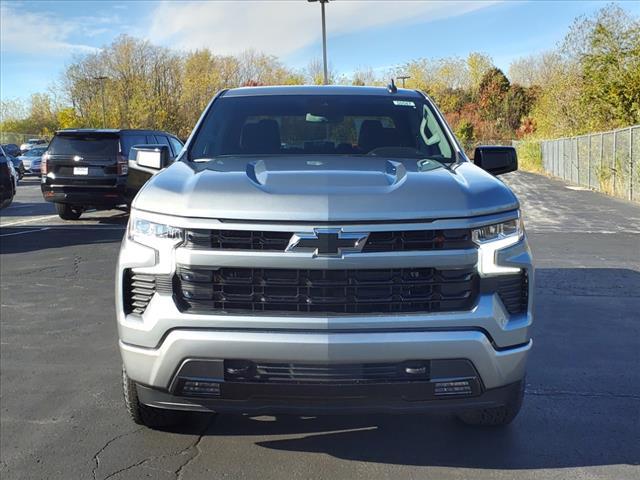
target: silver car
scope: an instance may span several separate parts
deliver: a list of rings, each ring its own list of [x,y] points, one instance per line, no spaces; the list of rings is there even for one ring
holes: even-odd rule
[[[533,265],[516,196],[495,176],[518,168],[514,149],[507,147],[479,147],[471,163],[437,109],[424,93],[389,87],[258,87],[221,91],[207,108],[177,160],[166,169],[168,154],[163,146],[133,148],[129,168],[156,173],[133,200],[127,234],[123,240],[116,275],[116,307],[126,406],[135,422],[155,427],[179,421],[183,411],[237,412],[255,414],[409,413],[446,410],[473,425],[506,425],[516,417],[523,400],[526,359],[531,348]]]
[[[20,145],[20,151],[23,153],[37,146],[46,145],[48,142],[44,139],[36,138],[33,138],[29,139]]]
[[[41,171],[41,164],[42,156],[47,150],[47,145],[43,146],[36,146],[28,150],[22,155],[17,159],[21,160],[23,165],[26,172],[31,174],[40,175]]]

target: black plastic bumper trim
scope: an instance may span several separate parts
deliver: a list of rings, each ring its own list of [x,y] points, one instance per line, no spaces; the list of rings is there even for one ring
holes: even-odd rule
[[[365,414],[388,413],[394,414],[437,411],[454,412],[469,409],[497,407],[507,403],[519,393],[522,387],[522,380],[505,386],[487,390],[478,396],[456,397],[439,397],[423,400],[419,399],[411,400],[383,397],[334,398],[329,401],[325,398],[320,398],[316,401],[310,398],[257,399],[243,400],[227,400],[203,398],[191,398],[176,396],[164,391],[137,385],[139,400],[144,404],[158,408],[189,411],[232,413],[241,413],[253,415],[280,414],[314,415],[331,414]],[[396,387],[384,385],[385,390]]]

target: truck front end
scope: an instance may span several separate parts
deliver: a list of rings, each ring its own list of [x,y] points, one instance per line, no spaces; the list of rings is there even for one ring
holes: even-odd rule
[[[203,411],[271,414],[406,413],[433,410],[453,411],[470,424],[504,424],[516,417],[524,391],[525,363],[532,344],[533,265],[517,201],[503,184],[464,159],[453,138],[426,97],[355,100],[354,112],[333,113],[314,106],[325,98],[308,94],[308,104],[300,106],[287,96],[293,111],[272,113],[274,123],[263,123],[268,110],[259,107],[249,114],[233,109],[243,120],[238,128],[240,153],[195,159],[200,137],[207,139],[207,116],[191,141],[191,158],[159,174],[137,196],[122,247],[115,281],[120,346],[129,398],[148,411]],[[428,113],[418,113],[424,143],[439,134],[439,158],[366,154],[373,141],[374,149],[388,148],[377,122],[386,115],[390,120],[381,120],[382,129],[400,128],[405,117],[428,105]],[[365,153],[301,153],[298,149],[337,149],[341,138],[332,138],[331,121],[339,123],[343,131],[346,117],[361,117],[354,121],[354,145]],[[295,141],[292,116],[312,129],[324,124],[323,144]],[[388,108],[372,112],[366,106],[381,99]],[[284,152],[262,153],[270,144]],[[441,157],[449,155],[457,165],[447,165]],[[334,95],[341,106],[349,95]],[[269,137],[278,128],[278,142]],[[243,93],[241,98],[261,102]]]

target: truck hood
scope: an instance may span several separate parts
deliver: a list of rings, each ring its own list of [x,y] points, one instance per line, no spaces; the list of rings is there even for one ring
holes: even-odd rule
[[[206,163],[192,164],[178,162],[150,179],[134,200],[134,208],[150,212],[196,218],[273,221],[330,222],[407,220],[470,217],[518,209],[517,198],[501,181],[469,162],[462,162],[449,169],[436,162],[375,157],[308,156],[223,157]]]

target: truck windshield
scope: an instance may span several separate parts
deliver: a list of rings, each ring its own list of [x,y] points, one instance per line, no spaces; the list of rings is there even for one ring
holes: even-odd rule
[[[444,163],[455,162],[455,152],[431,106],[421,98],[396,96],[334,95],[263,95],[265,96],[224,97],[217,99],[210,110],[190,147],[189,158],[194,161],[205,161],[219,156],[258,155],[375,155],[410,158],[429,158]]]

